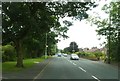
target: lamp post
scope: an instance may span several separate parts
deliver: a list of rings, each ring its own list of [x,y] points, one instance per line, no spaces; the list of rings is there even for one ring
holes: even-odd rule
[[[55,55],[57,52],[57,45],[55,43]]]
[[[111,48],[110,50],[111,46],[111,40],[110,42],[111,36],[111,29],[110,31],[111,23],[111,10],[109,10],[110,14],[109,15],[109,29],[108,42],[108,63],[109,65],[111,61],[110,58]]]
[[[45,60],[47,57],[47,47],[48,49],[47,40],[47,32],[46,34],[46,38],[45,49]]]

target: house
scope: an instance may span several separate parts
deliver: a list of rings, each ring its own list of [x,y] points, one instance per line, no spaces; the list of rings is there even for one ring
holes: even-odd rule
[[[83,49],[81,48],[79,48],[79,52],[83,52]]]
[[[84,48],[83,50],[84,52],[88,52],[89,50],[89,48]]]

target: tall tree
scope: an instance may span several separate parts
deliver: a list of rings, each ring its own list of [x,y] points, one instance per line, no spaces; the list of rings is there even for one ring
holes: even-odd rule
[[[69,46],[69,47],[64,48],[64,51],[66,52],[75,53],[73,52],[78,52],[79,51],[78,46],[76,42],[71,42]]]
[[[109,49],[109,53],[111,58],[115,60],[120,61],[119,57],[120,55],[119,51],[120,47],[120,42],[119,44],[120,38],[119,34],[120,36],[120,13],[119,15],[120,11],[119,9],[120,7],[120,2],[112,2],[109,4],[103,5],[105,6],[101,9],[105,11],[105,13],[109,14],[109,17],[105,19],[100,20],[102,19],[99,17],[91,17],[89,18],[89,22],[90,22],[97,25],[98,26],[97,33],[98,31],[98,35],[106,36],[107,40],[108,39],[107,43],[106,47],[107,45],[107,49]]]
[[[34,38],[35,37],[39,38],[39,35],[41,38],[44,34],[49,32],[51,28],[57,29],[58,31],[60,28],[62,33],[63,31],[59,22],[58,21],[61,16],[62,18],[67,16],[69,17],[73,17],[80,20],[84,19],[88,17],[88,14],[85,12],[88,10],[92,7],[94,7],[94,3],[90,2],[81,2],[75,3],[65,2],[61,3],[57,2],[42,2],[38,3],[34,2],[29,3],[21,2],[23,3],[15,2],[3,2],[2,5],[2,22],[3,30],[2,28],[3,38],[3,44],[7,44],[9,42],[14,42],[16,48],[17,54],[17,62],[16,66],[19,67],[23,67],[23,54],[21,50],[22,50],[23,42],[26,38],[26,37],[30,37]],[[63,32],[62,36],[65,36]]]
[[[72,52],[78,52],[79,51],[78,46],[76,42],[71,42],[69,48],[71,53]]]

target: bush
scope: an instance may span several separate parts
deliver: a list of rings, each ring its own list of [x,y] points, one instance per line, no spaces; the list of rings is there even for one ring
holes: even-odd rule
[[[2,57],[2,45],[0,45],[0,61]]]
[[[79,57],[84,57],[85,55],[85,53],[83,52],[76,52],[76,55],[77,53]]]
[[[15,61],[16,59],[16,52],[14,47],[10,45],[4,45],[6,46],[2,46],[2,62],[9,61]]]

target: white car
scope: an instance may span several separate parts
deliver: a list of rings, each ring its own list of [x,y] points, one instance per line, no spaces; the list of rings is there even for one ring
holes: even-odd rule
[[[79,56],[76,54],[71,54],[70,59],[73,60],[79,60]]]
[[[64,57],[67,57],[67,54],[63,54]]]

